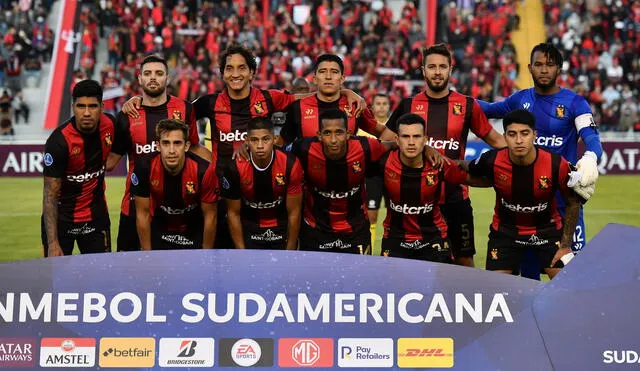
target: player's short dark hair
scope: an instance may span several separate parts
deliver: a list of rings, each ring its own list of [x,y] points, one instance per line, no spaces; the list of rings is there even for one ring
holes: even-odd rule
[[[382,93],[376,93],[373,98],[372,100],[372,104],[374,102],[376,98],[381,97],[387,99],[390,103],[390,99],[389,95]]]
[[[327,120],[337,120],[342,119],[343,123],[345,129],[347,129],[347,123],[348,119],[347,115],[343,111],[336,108],[332,108],[324,111],[320,114],[319,119],[321,124],[321,128],[324,127],[324,121]]]
[[[524,109],[517,109],[510,112],[504,116],[503,121],[503,127],[506,132],[508,126],[514,123],[524,124],[535,130],[535,119],[534,115],[530,112]]]
[[[397,123],[398,133],[401,125],[421,125],[423,129],[423,131],[426,126],[426,123],[424,119],[420,116],[416,114],[412,113],[408,113],[401,115],[396,122]]]
[[[102,102],[103,92],[101,85],[97,81],[88,79],[78,82],[74,87],[72,93],[72,101],[75,102],[78,98],[83,97],[94,97],[99,101],[97,102]]]
[[[160,140],[162,134],[173,131],[178,130],[182,131],[185,142],[188,141],[189,133],[189,128],[186,124],[179,120],[173,119],[164,119],[159,121],[156,127],[156,136],[157,140]]]
[[[530,63],[533,63],[534,54],[537,52],[540,52],[554,62],[557,66],[562,66],[563,62],[563,58],[562,54],[559,49],[550,43],[540,43],[533,48],[530,55]]]
[[[332,54],[322,54],[316,59],[314,67],[314,72],[317,72],[319,65],[323,62],[334,62],[338,64],[340,71],[341,74],[344,74],[344,65],[342,60],[338,55]]]
[[[234,54],[240,54],[245,60],[251,72],[255,73],[257,68],[257,64],[255,58],[253,54],[250,50],[243,46],[239,44],[231,44],[220,56],[220,72],[223,73],[226,67],[228,57]]]
[[[251,132],[253,130],[264,130],[262,129],[268,130],[273,133],[274,127],[273,123],[270,118],[263,116],[260,117],[256,117],[251,119],[248,124],[248,128],[247,132]]]
[[[451,52],[447,46],[443,43],[438,43],[440,44],[435,44],[430,46],[423,50],[422,56],[423,58],[423,65],[425,65],[427,57],[430,55],[435,54],[441,55],[447,57],[450,67],[452,64],[452,56]]]
[[[145,64],[152,63],[161,63],[165,67],[165,71],[168,72],[168,65],[166,60],[158,55],[154,54],[153,54],[146,56],[141,62],[139,67],[140,69],[140,73],[141,73]]]

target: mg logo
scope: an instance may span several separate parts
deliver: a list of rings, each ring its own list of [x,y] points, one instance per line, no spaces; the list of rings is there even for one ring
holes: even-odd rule
[[[320,357],[320,348],[314,341],[310,340],[300,340],[293,346],[292,351],[292,356],[293,360],[301,366],[310,366],[314,364]]]

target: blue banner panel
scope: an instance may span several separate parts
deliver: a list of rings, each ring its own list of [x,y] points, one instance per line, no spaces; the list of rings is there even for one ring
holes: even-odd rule
[[[89,369],[116,367],[131,369],[160,369],[160,365],[196,369],[208,367],[228,369],[220,364],[271,369],[286,367],[307,367],[369,369],[373,367],[402,368],[445,367],[460,370],[552,370],[551,365],[531,311],[532,302],[542,286],[539,282],[477,269],[401,259],[340,254],[289,251],[219,250],[137,252],[85,255],[0,264],[0,367],[2,363],[2,339],[30,339],[37,345],[31,356],[40,367],[74,366]]]
[[[640,228],[614,224],[609,224],[595,237],[588,243],[588,253],[581,253],[551,282],[543,286],[533,305],[534,314],[547,348],[554,368],[558,370],[631,369],[640,367],[640,248]]]

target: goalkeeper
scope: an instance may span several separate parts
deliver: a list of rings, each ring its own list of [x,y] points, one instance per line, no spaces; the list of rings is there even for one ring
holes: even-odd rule
[[[488,118],[502,118],[513,109],[524,108],[534,114],[538,136],[534,144],[563,156],[566,160],[576,165],[578,171],[568,184],[577,193],[586,200],[593,194],[596,181],[598,177],[597,161],[603,152],[600,139],[589,105],[583,97],[567,89],[561,88],[556,84],[556,80],[561,71],[563,58],[559,50],[551,44],[543,43],[533,47],[528,68],[534,82],[534,87],[516,92],[503,101],[495,103],[479,102]],[[573,238],[572,248],[575,253],[585,246],[585,232],[583,210],[580,208],[580,215]],[[540,278],[540,268],[536,259],[526,257],[520,269],[522,276],[535,279]],[[577,146],[579,138],[586,144],[586,151],[579,161],[577,158]],[[558,209],[561,215],[565,215],[565,204],[563,198],[557,195]]]

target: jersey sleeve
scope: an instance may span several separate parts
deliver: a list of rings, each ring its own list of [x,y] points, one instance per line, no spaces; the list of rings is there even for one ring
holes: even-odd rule
[[[299,114],[300,106],[299,101],[296,101],[288,107],[285,122],[281,129],[280,134],[281,138],[287,143],[290,143],[297,139],[298,133],[298,128],[300,124],[299,117],[298,112]]]
[[[189,127],[189,140],[192,145],[201,143],[200,141],[197,123],[194,106],[192,104],[191,109],[187,110],[188,117],[186,119],[186,123]]]
[[[361,137],[366,140],[367,140],[369,144],[370,152],[368,161],[372,163],[378,161],[387,151],[386,147],[377,139],[373,138],[365,137]]]
[[[268,91],[272,98],[275,111],[285,111],[296,99],[295,95],[279,90],[272,89]]]
[[[122,156],[127,153],[130,149],[132,145],[132,141],[130,131],[130,124],[129,117],[125,114],[123,112],[119,112],[116,116],[115,121],[115,139],[111,151],[116,154]]]
[[[215,171],[216,169],[214,162],[207,167],[207,169],[203,177],[202,182],[201,188],[202,192],[201,197],[201,202],[206,203],[214,203],[218,201],[220,192],[218,178]]]
[[[445,162],[443,170],[443,177],[446,182],[454,184],[461,184],[465,182],[468,174],[463,170],[454,162],[450,163]]]
[[[304,174],[303,173],[302,167],[299,160],[296,158],[293,166],[290,173],[290,177],[287,189],[287,195],[294,195],[301,194],[302,192]]]
[[[222,178],[220,180],[221,185],[220,190],[222,197],[230,199],[241,199],[240,185],[239,174],[235,162],[232,162],[224,169]]]
[[[569,175],[571,170],[571,166],[568,161],[562,158],[559,166],[558,177],[558,188],[562,194],[565,198],[569,193],[571,189],[568,187]]]
[[[503,100],[503,101],[491,103],[480,100],[476,101],[486,116],[487,118],[491,118],[498,119],[503,118],[505,115],[513,110],[512,103],[514,99],[514,95],[512,95]]]
[[[488,154],[493,151],[489,151],[482,154],[474,160],[469,163],[469,175],[476,177],[488,177],[490,173],[489,171],[489,167]]]
[[[43,172],[44,176],[56,178],[61,178],[65,175],[68,159],[68,146],[64,137],[60,131],[56,129],[47,140],[45,146],[45,151],[43,160],[44,164]]]
[[[471,126],[471,130],[474,134],[480,138],[483,138],[489,134],[493,128],[489,122],[486,115],[481,108],[478,102],[474,100],[472,106]]]
[[[202,96],[193,101],[193,110],[195,114],[195,119],[198,120],[205,118],[210,118],[212,113],[212,102],[214,98],[214,94],[208,94],[203,96]]]
[[[132,173],[130,181],[131,183],[131,194],[135,196],[148,198],[150,195],[150,184],[149,180],[150,172],[150,164],[151,160],[147,156],[143,156],[136,159],[135,164],[135,171]]]
[[[572,110],[575,117],[574,124],[578,133],[585,144],[586,150],[595,153],[598,159],[602,154],[603,150],[601,142],[591,109],[587,101],[581,95],[576,95],[573,103]]]
[[[370,108],[366,108],[363,112],[361,116],[357,118],[358,128],[368,133],[377,137],[377,133],[376,131],[378,123],[373,114]],[[357,133],[353,133],[354,135]]]
[[[389,119],[386,124],[389,129],[396,133],[398,128],[397,121],[399,117],[408,112],[407,108],[410,104],[410,98],[404,98],[398,105],[391,115]]]

